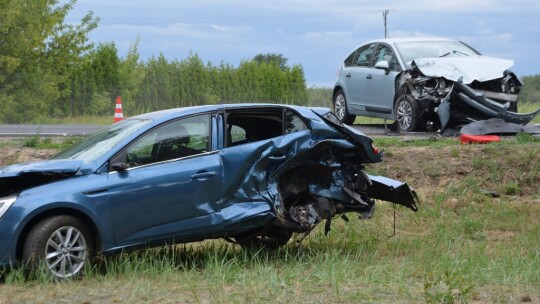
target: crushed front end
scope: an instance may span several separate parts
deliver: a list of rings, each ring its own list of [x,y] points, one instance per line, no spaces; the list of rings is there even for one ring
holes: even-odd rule
[[[518,97],[522,84],[515,74],[505,69],[509,65],[492,58],[488,61],[480,58],[449,59],[445,58],[418,59],[413,62],[411,69],[403,72],[397,77],[398,95],[410,95],[418,104],[421,110],[420,120],[428,131],[442,131],[447,128],[493,118],[498,118],[510,123],[524,125],[530,122],[539,113],[540,109],[530,113],[517,113],[518,107]],[[471,66],[482,67],[475,70]],[[492,67],[486,65],[493,62]]]

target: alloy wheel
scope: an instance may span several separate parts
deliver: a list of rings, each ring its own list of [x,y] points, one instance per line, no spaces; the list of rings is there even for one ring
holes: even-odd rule
[[[54,275],[55,277],[62,278],[68,278],[78,273],[82,268],[87,258],[87,243],[83,234],[79,229],[71,226],[66,226],[58,229],[50,236],[46,244],[45,251],[45,261],[48,268]]]
[[[402,100],[398,105],[397,110],[397,118],[401,130],[408,130],[411,126],[413,117],[413,112],[411,104],[406,100]]]
[[[342,94],[338,94],[335,99],[334,107],[335,113],[338,118],[343,121],[344,118],[346,114],[346,108],[345,99],[343,95]]]

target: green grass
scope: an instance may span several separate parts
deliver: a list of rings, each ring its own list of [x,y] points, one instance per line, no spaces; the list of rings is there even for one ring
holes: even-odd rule
[[[31,124],[49,124],[53,125],[68,124],[81,124],[100,125],[105,126],[113,123],[114,113],[109,116],[91,116],[87,115],[83,116],[58,118],[48,117],[43,117],[38,120],[29,122],[27,123]]]
[[[329,237],[324,237],[322,224],[303,242],[301,251],[293,242],[274,252],[242,250],[239,246],[220,241],[209,241],[144,250],[98,259],[94,266],[86,268],[86,277],[80,280],[54,283],[40,270],[30,279],[25,278],[22,268],[4,272],[4,282],[0,287],[0,303],[36,302],[121,303],[141,302],[188,303],[406,303],[464,303],[474,301],[485,303],[514,303],[529,299],[533,302],[540,302],[540,249],[538,245],[540,224],[540,143],[527,137],[488,145],[462,145],[456,140],[405,142],[377,139],[377,143],[388,151],[386,162],[369,166],[368,170],[374,174],[376,169],[391,177],[406,181],[417,189],[422,200],[417,213],[397,206],[396,234],[393,238],[393,206],[380,201],[373,220],[360,220],[351,215],[349,223],[335,218]],[[493,198],[485,194],[486,189],[498,192],[502,197]]]
[[[518,104],[518,112],[521,113],[527,113],[535,111],[540,108],[540,103],[526,103],[522,104]],[[538,115],[530,122],[535,124],[540,123],[540,115]]]
[[[22,146],[25,147],[39,149],[54,149],[63,150],[84,139],[84,137],[70,137],[56,138],[46,137],[42,138],[38,135],[36,135],[31,137],[22,139]]]

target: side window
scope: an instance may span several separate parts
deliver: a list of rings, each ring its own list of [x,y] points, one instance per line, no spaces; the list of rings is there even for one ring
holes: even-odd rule
[[[290,110],[286,110],[285,121],[285,134],[287,134],[304,130],[308,129],[304,122],[303,121],[297,114]]]
[[[243,144],[267,139],[283,135],[283,109],[261,109],[251,110],[238,109],[236,110],[231,110],[226,113],[225,130],[226,130],[225,139],[225,147],[229,147]]]
[[[209,151],[210,145],[210,115],[206,114],[182,119],[165,124],[151,131],[129,146],[126,151],[125,160],[131,167],[165,161],[198,154]]]
[[[354,57],[355,59],[356,52],[356,51],[354,52],[347,57],[344,62],[344,65],[347,67],[351,66],[353,63]]]
[[[389,64],[390,70],[396,71],[400,71],[400,68],[396,58],[392,50],[389,46],[385,45],[380,45],[374,55],[374,64],[380,61],[387,61]]]
[[[357,50],[353,59],[352,65],[355,66],[370,66],[372,57],[375,50],[375,44],[372,44],[365,46]]]
[[[246,130],[241,127],[234,125],[229,125],[231,129],[230,132],[230,138],[231,142],[237,144],[241,142],[247,142],[248,138],[248,133],[247,135]]]

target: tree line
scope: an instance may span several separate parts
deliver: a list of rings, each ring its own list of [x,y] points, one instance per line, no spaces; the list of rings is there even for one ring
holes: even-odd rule
[[[107,115],[113,112],[115,96],[122,96],[124,111],[129,116],[160,109],[208,104],[242,102],[267,102],[306,105],[308,97],[303,69],[300,65],[288,66],[286,58],[279,54],[258,54],[254,58],[243,61],[237,66],[222,62],[218,65],[206,63],[195,53],[191,53],[184,59],[167,60],[162,54],[141,60],[138,50],[138,39],[134,42],[125,58],[120,58],[114,42],[95,45],[87,39],[89,32],[97,27],[99,20],[90,11],[77,25],[65,24],[64,19],[76,1],[60,2],[56,0],[2,0],[0,4],[0,123],[18,123],[70,116],[93,115]]]
[[[59,107],[54,108],[58,115],[102,115],[111,113],[111,106],[116,96],[122,96],[124,110],[129,116],[141,113],[168,108],[192,106],[206,104],[246,102],[264,102],[298,104],[307,104],[307,91],[302,67],[298,65],[290,67],[282,64],[285,59],[280,55],[271,54],[261,55],[251,60],[244,60],[237,67],[223,62],[219,65],[204,62],[197,54],[192,53],[182,60],[168,60],[163,55],[153,56],[144,61],[140,61],[136,43],[131,47],[126,58],[119,58],[114,43],[100,44],[86,56],[67,84],[70,88],[71,94],[61,101]],[[261,57],[265,60],[256,60]]]
[[[265,102],[323,106],[331,106],[331,88],[307,88],[302,65],[289,66],[282,54],[259,54],[242,62],[237,66],[222,62],[218,65],[206,63],[195,53],[191,53],[184,59],[169,60],[160,54],[141,61],[138,49],[138,39],[134,42],[125,58],[121,58],[114,43],[92,44],[87,35],[98,26],[99,19],[90,12],[82,18],[79,24],[68,24],[63,21],[77,0],[64,1],[52,0],[1,0],[0,5],[0,123],[20,123],[34,121],[46,121],[47,117],[57,118],[86,115],[108,115],[113,112],[115,96],[122,96],[124,111],[129,116],[160,109],[208,104],[243,102]],[[520,102],[540,103],[540,75],[522,77],[524,85],[519,97]]]

